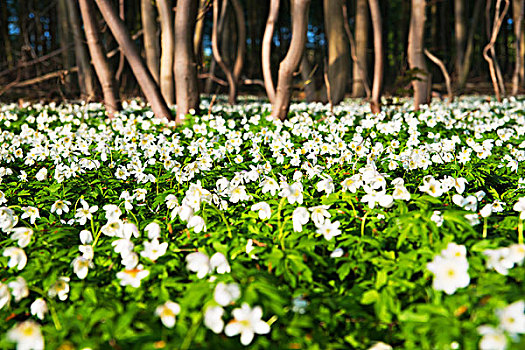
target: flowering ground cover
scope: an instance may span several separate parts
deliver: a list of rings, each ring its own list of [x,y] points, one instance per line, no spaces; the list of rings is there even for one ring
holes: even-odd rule
[[[203,113],[176,127],[157,119],[139,102],[133,100],[117,118],[106,119],[100,105],[35,105],[19,108],[13,105],[0,106],[0,348],[121,349],[233,349],[248,346],[253,349],[461,349],[523,349],[525,345],[523,220],[525,216],[525,102],[512,100],[497,105],[478,98],[466,98],[448,105],[437,103],[416,113],[403,101],[375,116],[359,101],[338,106],[331,112],[325,106],[300,104],[292,106],[290,119],[282,123],[268,118],[268,105],[254,102],[234,107],[202,104]]]

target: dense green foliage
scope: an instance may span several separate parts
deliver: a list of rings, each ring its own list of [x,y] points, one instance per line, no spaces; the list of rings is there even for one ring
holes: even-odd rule
[[[525,158],[525,106],[520,100],[494,104],[475,99],[467,99],[447,105],[437,104],[415,113],[405,104],[389,107],[381,115],[374,115],[359,101],[337,106],[332,114],[323,105],[293,105],[290,120],[283,123],[266,118],[268,105],[252,102],[239,107],[215,106],[201,116],[193,116],[180,128],[154,119],[142,105],[132,101],[117,118],[106,120],[100,105],[26,106],[2,105],[0,113],[0,217],[0,251],[17,246],[24,250],[28,262],[22,270],[8,264],[10,257],[0,256],[0,348],[13,348],[13,327],[30,318],[40,325],[46,348],[194,349],[243,348],[238,337],[227,337],[218,320],[206,323],[205,309],[221,304],[216,287],[221,282],[238,284],[241,296],[235,301],[235,284],[227,295],[222,318],[227,325],[244,303],[262,308],[262,320],[271,327],[269,334],[256,334],[249,348],[367,349],[379,340],[400,349],[474,349],[480,344],[480,326],[491,325],[507,339],[507,348],[518,349],[525,347],[525,338],[506,329],[498,311],[524,298],[523,246],[516,245],[523,224],[513,206],[524,193],[522,163]],[[427,265],[453,242],[466,248],[469,282],[444,294]],[[515,259],[511,267],[490,266],[487,250],[513,246]],[[164,327],[155,310],[169,300],[179,305],[170,309],[177,319],[173,328]],[[157,257],[142,253],[152,241],[168,243],[166,252]],[[31,306],[38,297],[44,299],[48,309],[42,320],[31,314]],[[137,288],[123,284],[126,264],[128,277],[148,270]],[[198,251],[209,257],[227,258],[215,265],[202,255],[195,255],[198,267],[188,267],[188,256]],[[267,202],[272,216],[264,218],[266,207],[252,211],[252,204]],[[40,218],[23,217],[28,207],[38,208]],[[56,286],[60,277],[68,277],[69,293]],[[524,307],[514,320],[525,329]],[[160,237],[155,238],[154,226],[145,227],[154,221],[160,225]],[[139,264],[120,261],[135,253]],[[69,209],[59,215],[60,201]],[[92,210],[92,218],[80,209]],[[108,222],[119,226],[112,232]],[[218,335],[208,328],[214,323]],[[85,252],[92,245],[92,256]],[[301,213],[298,207],[311,208]],[[258,333],[266,333],[260,324]]]

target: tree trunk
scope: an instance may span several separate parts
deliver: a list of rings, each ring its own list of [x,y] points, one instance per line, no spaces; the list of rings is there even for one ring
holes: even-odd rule
[[[514,96],[518,95],[520,74],[521,68],[524,63],[522,60],[521,49],[521,40],[523,23],[524,7],[523,0],[513,0],[513,16],[514,32],[516,39],[515,46],[516,44],[515,68],[512,79],[512,95]]]
[[[310,4],[310,0],[293,0],[292,13],[292,39],[287,54],[280,64],[278,76],[278,82],[275,96],[272,108],[272,116],[277,119],[283,120],[287,118],[292,91],[292,87],[293,73],[298,67],[302,59],[306,41],[306,37],[308,22],[308,12]]]
[[[302,59],[300,64],[301,78],[303,81],[304,90],[305,94],[305,100],[308,102],[314,102],[316,99],[316,90],[315,85],[312,78],[312,69],[309,61],[306,52],[305,52]]]
[[[176,122],[180,123],[184,115],[188,114],[191,109],[198,111],[199,107],[199,94],[197,76],[197,70],[193,48],[193,42],[196,20],[198,9],[198,2],[191,0],[178,0],[175,18],[175,64],[174,69],[175,73],[176,91],[177,113]]]
[[[120,109],[120,102],[118,99],[115,84],[114,77],[110,69],[101,45],[98,34],[99,33],[94,11],[92,4],[92,0],[79,0],[80,9],[82,16],[87,42],[95,70],[102,88],[104,99],[104,103],[110,117]]]
[[[505,94],[503,81],[498,73],[498,67],[494,47],[499,31],[509,7],[509,0],[505,0],[505,5],[503,10],[500,15],[501,0],[497,0],[494,21],[490,37],[489,43],[485,47],[483,51],[483,55],[485,59],[489,65],[490,76],[492,81],[495,93],[496,99],[501,103],[501,94]],[[489,13],[490,7],[489,0],[487,0],[487,13]],[[486,16],[486,20],[490,21],[490,17]],[[489,56],[489,50],[492,57]],[[486,27],[489,28],[489,25]]]
[[[3,47],[5,56],[8,66],[8,68],[12,68],[14,63],[10,37],[9,35],[8,22],[7,1],[0,1],[0,14],[1,18],[0,25]]]
[[[217,24],[214,23],[212,26],[212,39],[213,37],[213,26],[217,25],[217,35],[222,35],[225,27],[225,21],[227,13],[228,6],[228,1],[225,0],[222,5],[221,10],[220,16]],[[215,56],[216,55],[212,54],[212,58],[211,60],[209,72],[210,76],[206,82],[205,87],[205,93],[210,94],[213,82],[212,77],[215,75],[216,63]],[[213,50],[213,43],[212,45],[212,52]],[[212,6],[215,8],[215,5]]]
[[[159,44],[157,34],[157,28],[155,12],[155,8],[153,5],[152,0],[141,0],[141,16],[144,33],[144,43],[147,66],[156,83],[159,84]]]
[[[481,12],[483,0],[476,0],[473,11],[472,17],[472,21],[470,25],[470,29],[467,40],[466,48],[464,56],[464,61],[461,73],[458,78],[458,86],[460,90],[464,89],[468,76],[472,62],[474,47],[474,36],[477,31],[478,24]]]
[[[233,76],[236,86],[239,82],[244,64],[245,55],[246,51],[246,23],[243,9],[239,1],[240,0],[231,0],[233,9],[235,14],[235,19],[237,27],[237,51],[233,71]],[[232,104],[234,101],[231,101]]]
[[[119,61],[116,73],[115,74],[115,78],[117,82],[121,82],[121,79],[124,67],[124,63],[125,59],[121,49],[119,55]],[[123,23],[125,23],[125,5],[124,0],[120,0],[118,1],[119,9],[119,16]],[[122,84],[121,87],[122,89]]]
[[[53,35],[54,38],[57,34],[58,36],[59,43],[62,50],[62,69],[68,70],[72,65],[70,51],[68,47],[71,41],[70,38],[70,32],[71,34],[70,26],[68,22],[68,12],[66,0],[59,0],[57,4],[58,20],[58,29],[57,33]],[[81,95],[86,96],[86,91],[84,83],[83,73],[80,69],[77,74],[78,74],[79,86]],[[65,80],[67,88],[70,89],[71,87],[70,85],[71,81],[70,76],[66,76]]]
[[[343,0],[324,0],[323,2],[325,25],[325,31],[328,47],[328,61],[327,74],[330,87],[330,98],[333,105],[339,104],[344,98],[347,82],[349,76],[350,62],[349,48],[347,39],[344,34]]]
[[[429,91],[428,87],[429,81],[429,76],[426,65],[423,49],[424,28],[425,18],[425,0],[412,0],[412,4],[407,54],[410,69],[418,71],[414,75],[415,80],[412,81],[412,85],[414,90],[414,109],[419,110],[419,105],[429,103]]]
[[[194,39],[193,37],[194,56],[197,62],[197,66],[202,65],[202,59],[203,61],[202,52],[202,45],[204,30],[204,19],[206,11],[207,0],[199,0],[199,8],[197,16],[197,22],[196,20]]]
[[[372,96],[370,101],[371,107],[371,111],[374,113],[380,113],[380,96],[384,72],[383,69],[384,65],[383,60],[383,49],[382,26],[382,22],[380,9],[378,0],[369,0],[369,5],[373,29],[374,51],[374,75],[372,89]]]
[[[164,117],[171,121],[171,112],[161,94],[159,89],[141,57],[124,24],[120,19],[108,0],[95,0],[108,26],[127,59],[137,81],[138,82],[156,117],[160,118]]]
[[[83,95],[82,97],[89,101],[93,100],[96,96],[95,87],[95,78],[91,68],[89,55],[84,44],[84,35],[82,34],[80,16],[76,0],[67,0],[67,4],[66,11],[69,16],[69,22],[74,39],[75,57],[78,69],[78,79],[80,88]]]
[[[275,25],[278,17],[280,2],[279,0],[271,0],[270,5],[269,15],[267,20],[262,43],[262,68],[265,88],[269,99],[272,104],[275,97],[275,88],[273,82],[271,68],[271,48]]]
[[[236,86],[234,78],[232,73],[226,65],[220,53],[218,43],[218,23],[219,1],[215,0],[213,2],[213,16],[212,39],[212,50],[214,58],[217,63],[221,68],[225,74],[228,82],[229,89],[229,93],[228,100],[232,105],[235,101],[236,95]],[[227,7],[227,0],[223,0],[222,12],[221,16],[225,14],[225,11]]]
[[[353,61],[353,71],[352,75],[353,79],[352,96],[355,97],[362,97],[366,95],[366,92],[363,80],[363,76],[368,78],[367,60],[368,38],[368,26],[369,20],[367,0],[357,0],[356,3],[355,28],[356,56],[357,60]]]
[[[160,17],[161,29],[161,51],[160,74],[160,89],[165,100],[168,105],[174,105],[174,88],[173,69],[174,47],[173,17],[172,13],[171,0],[157,0],[157,4]]]
[[[487,0],[486,7],[485,17],[486,21],[486,28],[487,36],[490,42],[494,34],[494,30],[498,25],[498,27],[494,41],[491,45],[490,43],[485,47],[488,47],[490,52],[491,57],[488,61],[486,56],[485,58],[489,63],[489,70],[495,69],[494,70],[496,76],[496,80],[495,80],[498,85],[498,90],[496,93],[497,99],[500,100],[501,98],[500,93],[504,95],[506,94],[503,77],[497,58],[495,46],[497,38],[501,24],[497,25],[498,20],[500,11],[501,4],[501,0],[497,0],[496,3],[494,15],[494,20],[491,28],[490,11],[492,0]],[[505,8],[505,15],[508,10],[509,0],[505,0],[506,5]],[[501,21],[504,19],[501,17]]]
[[[456,53],[455,69],[458,77],[462,75],[464,60],[464,54],[466,39],[467,32],[465,18],[465,5],[464,0],[454,0],[454,9],[455,31]]]

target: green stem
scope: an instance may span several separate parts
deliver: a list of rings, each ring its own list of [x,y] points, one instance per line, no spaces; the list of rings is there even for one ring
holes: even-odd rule
[[[182,343],[180,349],[182,350],[188,350],[198,329],[202,320],[202,315],[199,314],[199,316],[193,320],[191,328],[188,331]]]
[[[361,226],[361,237],[365,236],[364,235],[364,232],[366,219],[368,215],[371,212],[367,211],[363,217],[362,219]]]
[[[210,202],[211,207],[212,207],[218,212],[221,217],[227,228],[228,234],[228,238],[230,238],[231,240],[232,236],[233,238],[230,226],[225,216],[221,210],[216,206],[212,203]]]
[[[523,220],[519,219],[518,226],[518,244],[522,245],[523,243],[524,245],[523,230]]]
[[[484,221],[483,232],[482,237],[484,240],[487,236],[487,223],[488,221],[486,217],[485,216]]]

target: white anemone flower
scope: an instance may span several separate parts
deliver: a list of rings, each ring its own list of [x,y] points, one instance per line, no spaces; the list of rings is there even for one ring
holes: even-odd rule
[[[227,336],[232,337],[240,334],[240,340],[243,345],[249,345],[252,341],[255,334],[268,334],[270,331],[270,327],[266,322],[261,319],[263,313],[261,307],[256,306],[252,309],[247,303],[243,303],[241,307],[234,309],[232,313],[235,318],[227,324],[224,330]]]
[[[236,300],[241,296],[241,291],[239,285],[236,283],[230,283],[226,284],[220,281],[216,286],[214,292],[214,299],[218,304],[222,306],[226,306],[230,304]]]
[[[160,238],[160,235],[161,229],[159,224],[155,222],[152,222],[150,223],[143,229],[147,232],[148,238],[149,239],[151,240],[156,238]]]
[[[149,275],[149,271],[144,269],[142,265],[139,265],[132,269],[126,269],[117,273],[116,277],[120,279],[120,285],[125,286],[129,285],[134,288],[138,288],[141,284],[141,280]]]
[[[48,312],[48,309],[46,301],[42,298],[38,298],[30,305],[31,314],[42,320],[44,319],[44,315]]]
[[[29,245],[31,238],[33,234],[33,230],[31,228],[23,227],[16,227],[18,228],[13,228],[11,231],[12,233],[10,237],[11,239],[16,240],[19,247],[24,248]]]
[[[189,219],[187,224],[187,228],[193,228],[193,229],[195,233],[199,233],[203,231],[206,232],[207,228],[206,229],[206,224],[203,218],[197,215],[193,216]]]
[[[478,346],[480,350],[505,350],[507,347],[507,338],[503,331],[488,325],[483,325],[477,328],[478,333],[482,336]]]
[[[200,252],[189,253],[186,259],[187,265],[187,269],[193,272],[197,272],[197,277],[200,279],[204,278],[211,270],[209,257],[205,254]]]
[[[454,293],[459,288],[463,288],[468,286],[470,282],[470,278],[468,274],[468,262],[465,260],[444,258],[443,256],[436,256],[433,261],[427,264],[427,268],[434,274],[433,287],[436,290],[441,290],[450,295]]]
[[[13,342],[17,342],[17,349],[19,350],[40,349],[44,349],[44,339],[39,324],[32,320],[28,320],[23,322],[19,323],[7,332],[7,339]]]
[[[310,216],[310,215],[307,209],[303,207],[297,207],[294,211],[292,215],[293,228],[295,232],[302,232],[302,227],[308,223]]]
[[[268,203],[264,202],[260,202],[253,205],[252,204],[251,210],[254,211],[258,211],[258,215],[261,220],[265,220],[270,218],[271,216],[271,209]]]
[[[224,254],[218,252],[211,256],[210,261],[210,268],[213,270],[217,269],[216,270],[217,274],[222,274],[231,272],[231,268]]]
[[[224,321],[221,319],[224,314],[224,309],[219,306],[213,306],[211,307],[207,307],[205,312],[204,319],[204,325],[215,333],[217,334],[221,333],[224,327]]]
[[[311,211],[311,218],[314,223],[316,227],[318,227],[322,226],[325,221],[325,218],[331,218],[331,214],[327,210],[331,207],[328,205],[318,205],[320,206],[316,206],[309,208],[309,211]]]
[[[4,306],[9,305],[11,298],[10,290],[9,289],[7,285],[0,282],[0,311]]]
[[[77,276],[80,279],[84,279],[86,278],[89,271],[89,268],[93,268],[94,266],[91,260],[83,256],[75,258],[71,264],[73,267],[74,272]]]
[[[71,202],[66,200],[58,200],[54,202],[54,203],[51,207],[51,213],[55,213],[60,216],[63,213],[68,213],[69,211],[69,207],[67,206],[71,205]]]
[[[339,229],[340,223],[339,221],[331,222],[329,219],[325,220],[323,224],[319,226],[316,232],[323,235],[326,240],[330,240],[334,237],[339,235],[342,233]]]
[[[16,267],[19,271],[23,269],[25,266],[27,262],[27,257],[23,249],[15,247],[9,247],[4,250],[3,255],[5,257],[9,257],[8,266],[10,268]]]
[[[518,199],[518,201],[514,204],[513,208],[514,210],[520,212],[520,220],[524,220],[525,218],[525,197],[522,197]]]
[[[156,238],[151,241],[152,242],[144,241],[144,249],[140,254],[141,256],[149,259],[153,261],[155,261],[166,253],[168,247],[168,243],[167,242],[161,243],[160,244],[157,238]]]
[[[165,303],[157,307],[155,311],[155,315],[159,317],[164,326],[168,328],[174,328],[176,321],[176,315],[180,314],[181,309],[179,304],[171,301],[166,301]]]
[[[64,301],[68,298],[68,294],[70,290],[70,288],[69,284],[70,278],[68,277],[59,277],[56,282],[52,285],[48,291],[48,296],[53,297],[58,296],[59,300]]]
[[[502,309],[496,310],[496,314],[500,321],[499,327],[506,331],[512,335],[525,334],[525,316],[524,312],[525,306],[525,300],[521,300],[513,303]]]
[[[32,225],[34,225],[37,218],[40,218],[39,212],[38,208],[30,206],[26,206],[28,207],[22,207],[22,210],[25,212],[21,215],[21,219],[29,218]]]
[[[24,278],[20,276],[18,276],[15,280],[8,283],[8,286],[11,290],[11,292],[14,298],[15,302],[18,302],[29,295],[29,290],[27,286],[27,284]]]

